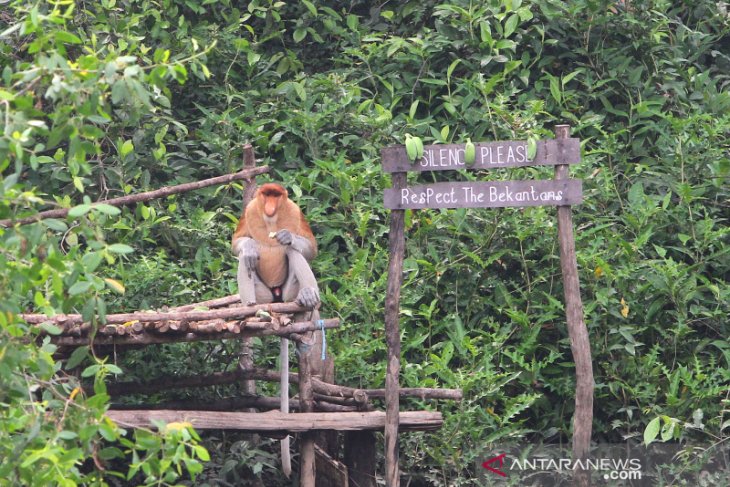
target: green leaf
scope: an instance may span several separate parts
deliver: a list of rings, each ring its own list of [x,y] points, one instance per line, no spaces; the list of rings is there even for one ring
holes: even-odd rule
[[[110,364],[106,364],[105,366],[106,370],[113,374],[114,374],[118,375],[123,373],[122,369],[117,366],[118,365]]]
[[[298,28],[294,31],[293,36],[293,40],[297,43],[301,42],[305,38],[307,34],[307,30],[304,28]]]
[[[51,335],[57,336],[61,334],[63,330],[59,327],[51,323],[47,322],[39,324],[40,328],[47,332],[50,336]]]
[[[78,281],[71,286],[68,291],[70,295],[74,296],[75,295],[81,294],[89,290],[92,285],[92,281]]]
[[[57,31],[55,34],[55,38],[57,42],[69,43],[72,44],[81,44],[82,42],[80,38],[73,34],[65,31]]]
[[[552,96],[559,105],[562,99],[561,95],[561,91],[558,78],[548,74],[549,78],[550,90]]]
[[[197,456],[201,461],[205,461],[206,462],[210,460],[210,456],[208,452],[203,446],[199,445],[195,445],[193,448]]]
[[[68,230],[68,227],[64,221],[56,219],[51,218],[42,220],[43,225],[44,225],[50,229],[59,232],[64,232]]]
[[[102,203],[98,203],[93,205],[94,210],[107,215],[115,216],[120,214],[121,210],[117,207],[108,204]]]
[[[116,244],[109,245],[107,248],[109,252],[120,254],[128,254],[134,252],[133,248],[125,244],[116,243]]]
[[[650,421],[646,427],[644,433],[644,444],[648,446],[650,444],[654,441],[659,433],[660,429],[660,424],[661,418],[657,417]]]
[[[66,363],[66,369],[69,370],[74,368],[81,364],[85,358],[89,356],[89,347],[79,347],[73,351]]]
[[[70,209],[68,215],[69,217],[73,218],[77,218],[82,216],[88,213],[91,209],[92,205],[90,204],[81,204]]]
[[[504,28],[504,37],[506,38],[511,36],[515,31],[517,27],[518,23],[520,19],[519,15],[515,13],[511,15],[506,22]]]
[[[134,146],[132,141],[130,140],[125,140],[120,149],[120,154],[122,158],[124,158],[129,154],[134,151]]]
[[[318,12],[317,9],[313,3],[308,0],[300,0],[307,8],[314,17],[318,16]]]
[[[661,437],[662,441],[666,442],[672,439],[676,425],[675,421],[666,422],[661,430]]]
[[[535,159],[537,148],[537,139],[534,137],[530,137],[527,142],[527,159],[531,161]]]
[[[85,377],[89,377],[93,376],[101,369],[101,365],[97,364],[96,364],[89,366],[82,372],[81,376],[85,378]]]
[[[353,31],[356,31],[359,25],[359,19],[356,15],[350,14],[347,17],[347,24],[349,29]]]

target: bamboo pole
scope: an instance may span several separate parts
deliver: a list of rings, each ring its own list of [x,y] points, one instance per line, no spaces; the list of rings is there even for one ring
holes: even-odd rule
[[[248,179],[258,174],[262,174],[270,171],[267,166],[260,167],[241,171],[200,181],[165,187],[155,190],[111,199],[92,203],[92,207],[98,204],[105,204],[115,206],[123,206],[180,193],[199,189],[214,185],[227,184],[237,180]],[[51,218],[65,218],[70,210],[70,208],[60,208],[58,209],[43,211],[31,216],[17,219],[8,219],[0,220],[0,227],[9,227],[16,224],[23,225],[37,222],[44,219]]]
[[[384,430],[385,442],[385,475],[386,487],[399,487],[400,483],[399,470],[399,443],[398,439],[399,421],[399,378],[401,345],[400,340],[399,323],[400,291],[402,283],[402,269],[405,250],[404,221],[404,210],[392,210],[389,235],[389,252],[390,258],[388,270],[388,278],[385,305],[385,326],[387,350],[387,364],[385,390],[386,412],[386,422]],[[394,173],[392,177],[392,189],[399,190],[406,186],[406,173]]]
[[[559,206],[557,210],[558,218],[558,234],[561,268],[564,284],[564,293],[567,327],[576,369],[576,387],[575,410],[573,421],[573,442],[572,449],[574,459],[585,459],[589,453],[592,427],[593,409],[593,395],[594,383],[590,345],[590,341],[584,320],[577,266],[571,206]],[[558,125],[553,129],[557,140],[569,138],[570,129],[569,125]],[[555,170],[555,180],[569,179],[569,165],[556,165]],[[577,485],[590,485],[590,475],[581,475],[579,470],[575,470],[577,475],[575,479]]]

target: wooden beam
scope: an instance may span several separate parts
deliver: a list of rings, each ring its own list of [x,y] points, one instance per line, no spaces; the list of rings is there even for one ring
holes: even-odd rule
[[[197,429],[226,429],[252,431],[287,431],[299,433],[317,430],[357,431],[368,430],[383,430],[386,422],[386,413],[381,411],[357,412],[319,412],[283,414],[279,412],[256,413],[208,411],[150,410],[139,410],[119,411],[111,410],[106,413],[109,418],[123,426],[130,427],[153,427],[152,420],[159,420],[167,423],[176,422],[189,422]],[[435,430],[442,426],[443,418],[441,412],[429,411],[409,411],[400,413],[400,426],[403,431]]]
[[[227,184],[237,180],[248,179],[258,174],[263,174],[269,172],[269,166],[262,166],[255,168],[241,171],[234,173],[194,182],[160,188],[156,190],[100,201],[92,204],[92,208],[95,204],[103,204],[115,206],[123,206],[153,199],[165,197],[170,195],[199,189],[214,185]],[[62,208],[51,210],[43,211],[31,216],[17,219],[8,219],[0,220],[0,227],[8,227],[16,224],[23,225],[50,218],[65,218],[70,210],[70,208]]]
[[[558,180],[477,181],[453,182],[443,182],[412,186],[400,189],[390,188],[384,190],[384,206],[388,209],[464,208],[491,208],[541,206],[576,205],[582,203],[582,181],[571,179]]]
[[[275,328],[269,323],[252,326],[240,326],[238,332],[227,331],[199,333],[190,332],[181,334],[168,332],[159,334],[155,333],[142,333],[123,335],[98,335],[92,338],[88,336],[56,336],[51,338],[52,343],[61,346],[84,346],[92,344],[96,346],[111,345],[123,346],[128,345],[143,345],[229,339],[240,339],[244,337],[277,336],[286,336],[291,333],[301,333],[321,329],[321,324],[313,322],[300,322]],[[338,328],[340,319],[325,319],[324,324],[325,329]]]
[[[186,321],[190,322],[217,319],[231,320],[242,319],[255,315],[259,311],[282,313],[294,313],[310,310],[295,303],[275,303],[202,311],[166,312],[140,312],[109,314],[105,316],[105,324],[119,324],[137,321],[142,322],[173,321]],[[18,315],[29,324],[51,323],[62,327],[66,327],[85,323],[81,314],[70,314],[50,316],[26,313]]]
[[[382,169],[387,172],[414,172],[456,170],[482,170],[543,165],[572,164],[580,162],[580,139],[567,138],[569,139],[556,139],[540,140],[536,142],[536,153],[533,159],[528,159],[528,141],[509,141],[479,142],[475,143],[476,155],[474,163],[467,166],[465,159],[465,144],[444,144],[424,146],[424,157],[416,161],[409,160],[404,145],[387,147],[381,150]]]

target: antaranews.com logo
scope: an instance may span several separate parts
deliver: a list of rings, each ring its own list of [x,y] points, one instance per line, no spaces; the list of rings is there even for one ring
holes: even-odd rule
[[[593,486],[624,486],[639,487],[661,485],[671,485],[678,482],[684,485],[730,485],[730,448],[711,444],[704,448],[673,444],[653,444],[647,447],[642,444],[604,444],[593,447],[586,459],[572,459],[570,447],[554,445],[498,446],[480,457],[476,466],[480,486],[532,486],[549,487],[574,485],[575,474],[589,475]]]
[[[507,470],[511,473],[537,473],[552,474],[552,476],[562,476],[569,475],[576,471],[586,471],[601,472],[604,480],[642,480],[642,466],[640,458],[626,458],[622,459],[610,458],[594,458],[573,460],[569,458],[548,458],[544,457],[522,458],[507,458],[507,453],[503,453],[486,460],[482,464],[482,468],[498,476],[507,477]]]

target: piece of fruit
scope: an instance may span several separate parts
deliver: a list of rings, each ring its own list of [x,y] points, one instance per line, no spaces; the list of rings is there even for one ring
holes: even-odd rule
[[[476,149],[470,138],[468,138],[465,147],[465,162],[468,166],[474,164],[476,156]]]

